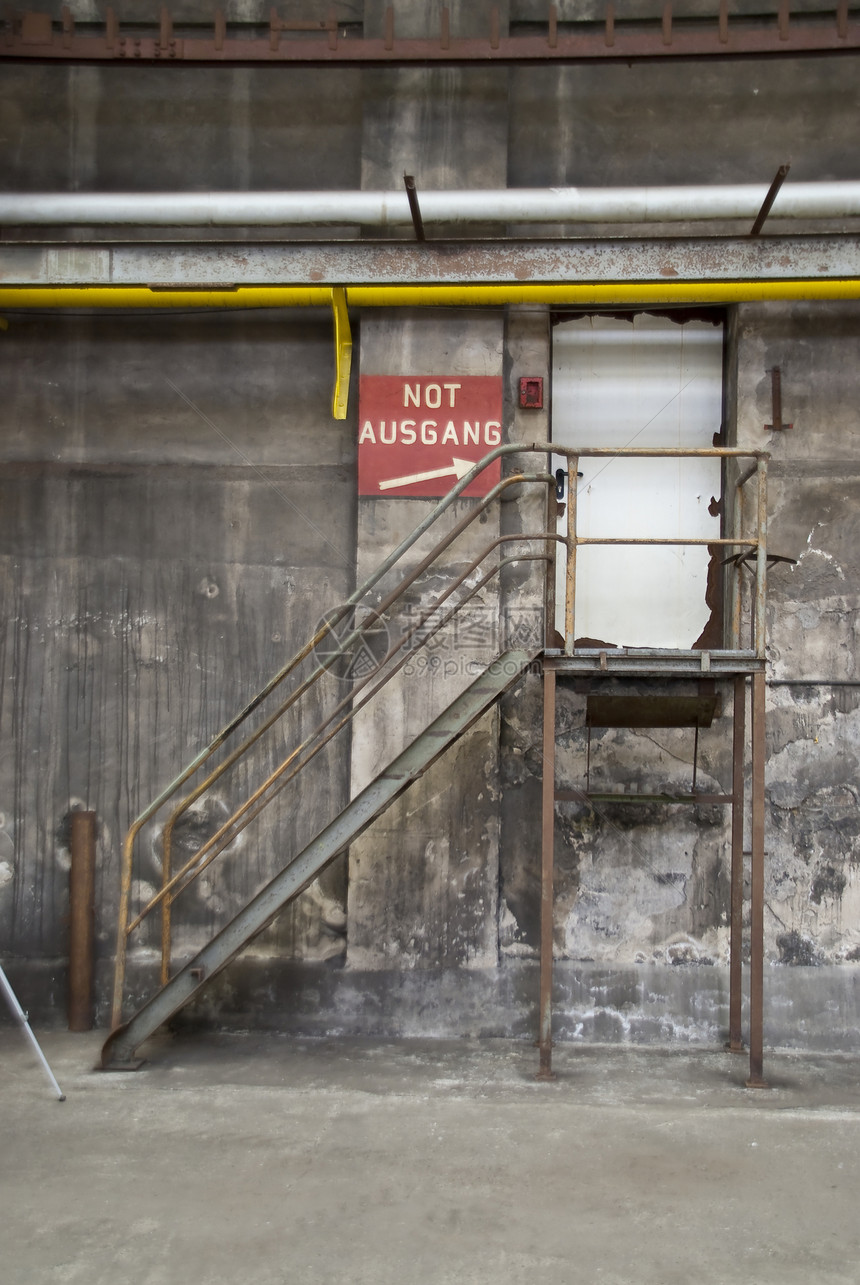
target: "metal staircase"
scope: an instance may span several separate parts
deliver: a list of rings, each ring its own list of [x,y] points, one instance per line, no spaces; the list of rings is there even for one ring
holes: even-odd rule
[[[744,692],[747,679],[752,682],[752,864],[750,1081],[761,1086],[764,820],[764,707],[766,547],[766,453],[727,447],[707,449],[566,448],[536,442],[501,445],[473,467],[336,612],[330,612],[310,639],[132,823],[123,848],[111,1033],[102,1050],[105,1069],[129,1069],[139,1046],[192,998],[260,933],[417,778],[540,659],[544,690],[544,724],[541,883],[540,1078],[551,1077],[553,810],[556,797],[554,774],[556,674],[598,684],[621,673],[671,682],[686,673],[735,679],[734,787],[724,801],[732,805],[732,909],[730,1046],[741,1048],[741,888],[743,873]],[[172,976],[171,927],[174,902],[225,852],[237,856],[236,838],[306,769],[407,664],[461,613],[465,614],[504,567],[529,562],[542,564],[543,636],[539,646],[508,646],[423,729],[409,729],[407,745],[307,843],[285,860],[280,870]],[[577,549],[588,544],[698,544],[735,551],[725,562],[725,599],[731,610],[724,652],[665,652],[576,648],[575,614]],[[567,456],[568,477],[576,479],[579,457],[644,457],[719,456],[724,464],[724,493],[734,493],[727,533],[710,539],[584,538],[576,529],[576,486],[569,493],[568,533],[561,537],[556,528],[556,478],[546,469],[552,454]],[[252,752],[272,732],[281,758],[224,822],[175,870],[173,848],[177,824],[237,764],[247,767]],[[457,575],[440,576],[439,557],[509,489],[529,484],[542,488],[546,498],[543,530],[496,535]],[[161,917],[161,985],[131,1018],[123,1021],[129,939],[156,911]],[[207,764],[208,775],[175,804],[161,829],[161,889],[132,914],[136,849],[141,832]],[[537,455],[538,470],[512,472],[453,521],[449,509],[478,475],[500,457]],[[555,562],[560,547],[566,568],[564,650],[555,646]],[[408,554],[445,514],[445,533],[413,566]],[[743,566],[752,572],[746,612],[750,645],[742,646]],[[220,761],[217,756],[229,738],[246,726],[245,738]],[[348,680],[326,685],[320,680],[346,662]],[[754,507],[744,503],[744,490],[753,481],[756,491]],[[341,696],[319,717],[331,692]],[[350,663],[360,654],[363,665],[353,670]],[[272,696],[281,702],[265,712]]]
[[[286,860],[282,869],[193,957],[171,975],[173,905],[240,835],[334,740],[416,654],[446,629],[455,616],[467,613],[486,587],[510,563],[539,562],[552,566],[556,532],[497,536],[439,590],[438,558],[512,486],[536,483],[553,496],[554,479],[546,472],[513,472],[454,521],[430,551],[412,565],[408,555],[433,524],[438,522],[479,472],[494,459],[515,449],[505,446],[472,469],[338,610],[329,612],[314,635],[131,825],[123,850],[111,1035],[103,1048],[102,1065],[117,1069],[134,1065],[134,1051],[234,958],[418,777],[509,688],[516,683],[541,649],[514,645],[502,653],[426,727],[408,730],[413,740],[308,843]],[[224,822],[174,869],[177,825],[237,765],[247,766],[253,750],[268,739],[289,750]],[[134,933],[156,912],[161,918],[161,986],[128,1021],[123,1022],[128,946]],[[173,800],[174,805],[161,829],[161,889],[133,914],[136,851],[143,828]],[[230,737],[248,726],[244,740],[219,761],[218,754]],[[209,773],[176,804],[181,790],[206,766]],[[320,681],[333,672],[341,674],[338,684]],[[429,571],[432,593],[421,579]],[[281,702],[267,714],[272,698]],[[388,592],[376,590],[383,580]]]
[[[114,1031],[104,1045],[102,1057],[104,1067],[128,1066],[140,1044],[189,1001],[218,972],[240,953],[257,934],[266,928],[291,900],[304,891],[318,874],[355,839],[501,696],[518,681],[537,654],[513,649],[502,655],[397,757],[277,876],[125,1024]]]

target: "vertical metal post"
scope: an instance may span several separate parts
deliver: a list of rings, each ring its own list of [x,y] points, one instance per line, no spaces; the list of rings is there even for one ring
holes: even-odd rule
[[[540,935],[540,1014],[539,1043],[540,1061],[537,1079],[545,1081],[556,1078],[552,1070],[552,976],[553,954],[553,884],[555,773],[556,674],[554,668],[545,665],[543,675],[544,696],[543,713],[541,892]]]
[[[743,586],[741,557],[744,550],[738,545],[738,559],[731,563],[731,601],[732,605],[730,647],[734,649],[741,649],[742,594]],[[743,485],[738,485],[735,490],[735,506],[732,518],[732,535],[736,538],[743,538],[744,506],[745,493]]]
[[[567,545],[565,619],[565,653],[571,655],[574,649],[575,627],[576,562],[577,550],[577,509],[578,457],[571,456],[568,461]]]
[[[92,811],[76,811],[71,814],[71,860],[69,886],[70,905],[68,1027],[73,1033],[91,1030],[94,1024],[93,987],[95,926],[94,919],[96,832],[96,813]]]
[[[548,543],[549,560],[545,563],[544,620],[544,647],[550,647],[556,630],[556,570],[559,544],[556,540]],[[558,530],[558,502],[554,486],[548,486],[546,497],[546,518],[545,529],[549,534]]]
[[[117,935],[111,1017],[111,1029],[117,1029],[122,1023],[122,1014],[128,939],[129,901],[131,892],[133,855],[132,850],[137,830],[133,827],[126,836],[123,846],[121,876],[120,896],[117,921]]]
[[[766,654],[766,590],[767,568],[767,460],[759,457],[757,469],[758,495],[756,585],[754,648],[757,657],[764,659]]]
[[[750,1070],[747,1087],[768,1087],[763,1077],[763,974],[764,936],[763,931],[764,909],[765,783],[765,673],[760,671],[752,675],[752,717],[751,721],[752,765],[751,819],[752,823],[751,868],[750,987]]]
[[[733,710],[733,771],[731,817],[731,870],[729,1042],[727,1047],[732,1052],[743,1052],[742,1023],[743,866],[744,808],[744,776],[746,733],[746,677],[738,674],[734,681]]]
[[[172,910],[173,892],[166,892],[161,907],[161,966],[160,977],[162,986],[166,985],[170,978],[170,967],[172,940]],[[162,888],[168,883],[171,877],[170,862],[170,848],[165,844],[164,849],[162,879]]]

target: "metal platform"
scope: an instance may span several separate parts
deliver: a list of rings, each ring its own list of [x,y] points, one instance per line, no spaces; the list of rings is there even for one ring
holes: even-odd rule
[[[544,668],[553,668],[559,678],[567,676],[609,676],[655,678],[664,679],[701,676],[733,678],[737,676],[765,672],[766,660],[751,650],[676,650],[621,648],[613,649],[583,648],[568,654],[560,650],[546,650],[543,659]]]

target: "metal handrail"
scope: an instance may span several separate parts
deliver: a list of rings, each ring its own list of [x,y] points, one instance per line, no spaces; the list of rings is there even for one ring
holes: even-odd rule
[[[112,999],[112,1027],[118,1025],[121,1019],[128,935],[129,908],[132,880],[134,847],[141,829],[217,751],[224,743],[295,670],[331,631],[417,542],[482,471],[502,455],[512,454],[516,450],[529,450],[540,444],[517,447],[511,444],[497,447],[465,474],[414,529],[376,568],[329,619],[251,699],[191,761],[182,771],[133,821],[125,837],[121,860],[120,887],[114,979]],[[501,481],[456,525],[446,539],[448,544],[509,485],[523,479],[517,477]]]
[[[563,537],[548,533],[539,533],[532,536],[517,534],[502,535],[490,542],[423,615],[404,633],[400,635],[373,669],[353,686],[348,695],[342,698],[330,713],[287,757],[246,803],[252,803],[293,764],[296,758],[308,748],[342,710],[353,703],[355,697],[412,638],[434,614],[442,603],[471,575],[488,555],[501,544],[510,541],[527,542],[537,540],[562,541]],[[155,908],[176,885],[221,838],[227,835],[233,823],[243,812],[244,806],[238,810],[189,858],[181,869],[172,874],[159,893],[155,894],[129,925],[129,933],[137,927],[150,910]],[[451,611],[426,634],[422,637],[419,647],[429,641],[477,591],[504,566],[512,562],[545,559],[547,555],[515,555],[500,562],[458,602]],[[418,649],[407,652],[398,664],[390,669],[383,680],[361,703],[353,708],[353,715],[366,704]],[[163,843],[170,844],[174,820],[189,802],[199,796],[196,790],[173,812],[162,832]],[[235,836],[235,832],[225,839],[223,847],[229,846]],[[194,869],[193,878],[205,867]],[[342,721],[338,726],[338,731],[343,725]]]
[[[575,492],[572,488],[567,541],[566,652],[573,652],[573,613],[575,597],[576,551],[580,544],[694,544],[748,547],[756,550],[756,606],[752,621],[754,649],[763,657],[766,562],[766,452],[739,448],[573,448],[545,442],[513,443],[495,448],[466,474],[329,619],[132,823],[124,842],[112,1021],[115,1027],[121,1020],[128,937],[153,909],[162,906],[162,984],[168,979],[172,901],[199,875],[394,675],[412,653],[408,652],[356,706],[353,700],[491,552],[507,540],[564,542],[564,538],[549,532],[503,536],[490,543],[420,619],[314,730],[175,874],[171,873],[172,835],[177,819],[225,773],[238,762],[331,667],[336,657],[320,664],[231,754],[174,808],[163,829],[162,887],[129,924],[134,843],[144,824],[162,808],[278,686],[282,684],[489,465],[506,455],[533,453],[566,456],[573,477],[580,457],[692,458],[707,457],[750,459],[756,461],[735,483],[739,498],[752,475],[758,478],[757,532],[754,538],[743,536],[743,498],[737,502],[732,535],[713,539],[655,539],[578,537],[576,530]],[[546,473],[518,473],[502,480],[456,524],[374,609],[380,614],[394,605],[417,579],[509,486],[526,482],[554,483],[554,478]],[[503,558],[420,643],[426,643],[501,567],[516,561],[548,560],[548,554]],[[352,710],[300,762],[296,762],[330,726],[339,712],[352,703]],[[339,647],[342,655],[365,635],[362,627],[354,629]],[[737,642],[740,611],[738,588],[733,595],[733,637]],[[174,891],[188,873],[191,877]]]
[[[504,542],[562,541],[558,534],[540,533],[532,536],[504,535],[491,542],[434,604],[388,651],[378,664],[332,711],[287,757],[258,788],[186,862],[151,899],[129,926],[129,932],[133,931],[148,913],[167,899],[186,874],[191,875],[175,895],[181,894],[235,839],[247,826],[379,692],[419,649],[448,624],[461,608],[485,586],[504,566],[529,561],[548,561],[548,554],[518,554],[503,559],[495,565],[424,635],[415,649],[407,652],[357,704],[353,704],[355,693],[366,686],[436,612],[441,602],[463,583],[490,552]],[[331,728],[331,723],[348,704],[350,711]],[[310,751],[301,761],[295,762],[306,749]]]

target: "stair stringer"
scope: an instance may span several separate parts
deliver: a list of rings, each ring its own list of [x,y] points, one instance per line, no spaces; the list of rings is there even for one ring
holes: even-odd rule
[[[500,656],[385,768],[356,797],[205,946],[124,1024],[114,1029],[102,1048],[101,1062],[104,1069],[124,1069],[134,1064],[134,1051],[192,998],[276,918],[286,905],[308,887],[321,871],[367,828],[470,727],[507,691],[517,683],[539,652],[513,649]]]

